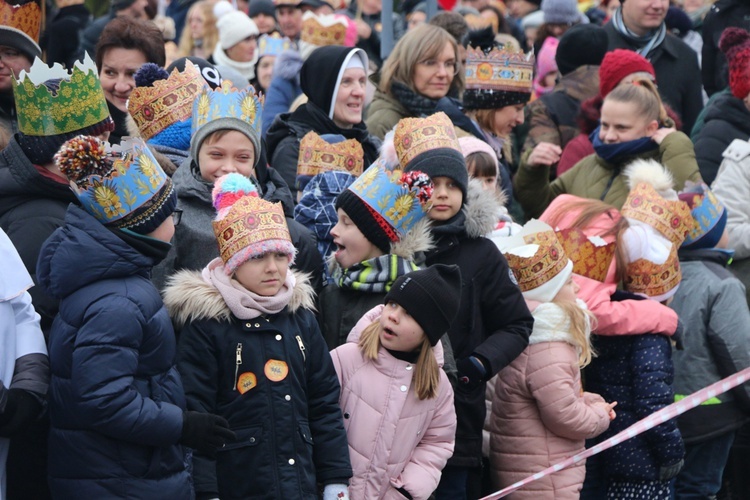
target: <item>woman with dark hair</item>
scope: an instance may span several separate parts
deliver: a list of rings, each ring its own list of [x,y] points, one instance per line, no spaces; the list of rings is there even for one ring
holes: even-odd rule
[[[123,136],[128,135],[126,125],[128,99],[135,86],[134,74],[144,63],[151,62],[163,67],[166,60],[162,32],[150,21],[124,16],[113,19],[104,29],[96,46],[96,65],[110,113],[115,123],[115,129],[110,135],[109,142],[117,145]]]

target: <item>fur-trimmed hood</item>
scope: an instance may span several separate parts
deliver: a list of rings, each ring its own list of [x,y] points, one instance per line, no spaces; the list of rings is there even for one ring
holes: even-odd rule
[[[231,321],[232,313],[218,290],[202,278],[201,271],[194,271],[182,270],[170,277],[163,292],[164,302],[170,316],[177,326],[181,327],[189,322],[207,319],[212,319],[222,322]],[[309,279],[309,275],[295,270],[290,269],[296,278],[296,282],[290,302],[286,310],[292,313],[300,309],[315,310],[315,293]]]
[[[481,181],[475,179],[471,179],[468,186],[466,203],[462,209],[465,215],[465,230],[467,235],[471,238],[476,238],[486,236],[494,230],[498,221],[498,214],[504,206],[506,202],[506,197],[502,192],[494,193],[483,189]]]

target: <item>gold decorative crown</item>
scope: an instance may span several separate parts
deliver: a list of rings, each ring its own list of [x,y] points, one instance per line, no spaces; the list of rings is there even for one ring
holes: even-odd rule
[[[691,215],[690,208],[685,202],[668,200],[662,197],[650,184],[643,182],[635,186],[630,192],[621,210],[622,216],[642,222],[649,225],[666,238],[671,241],[674,246],[679,247],[695,223]]]
[[[679,245],[672,245],[669,256],[664,264],[656,264],[646,259],[639,259],[627,265],[625,284],[626,290],[633,293],[637,293],[645,295],[649,297],[659,297],[674,289],[681,282],[681,272],[677,250]]]
[[[549,281],[565,269],[569,260],[561,244],[552,231],[546,235],[542,235],[538,238],[530,238],[538,248],[532,256],[528,257],[519,256],[509,251],[504,254],[522,292],[536,289]]]
[[[40,32],[41,14],[41,10],[39,5],[35,1],[31,1],[22,5],[12,5],[2,0],[0,0],[0,28],[15,30],[25,35],[38,46]]]
[[[340,45],[345,45],[346,32],[348,26],[346,20],[341,16],[330,14],[331,15],[319,16],[309,11],[303,15],[302,27],[300,35],[300,39],[305,42],[317,46]]]
[[[312,176],[329,171],[342,171],[357,176],[361,175],[364,169],[364,153],[361,143],[354,139],[350,139],[335,143],[329,143],[313,131],[309,131],[301,140],[297,171],[298,176]]]
[[[595,244],[582,230],[575,228],[568,228],[556,231],[556,235],[562,244],[568,256],[574,264],[573,271],[574,273],[597,281],[604,282],[611,264],[616,248],[615,242],[605,243],[601,245]]]
[[[166,80],[156,80],[151,87],[134,87],[128,101],[128,110],[136,123],[143,139],[147,140],[173,124],[191,118],[193,104],[198,94],[202,89],[205,83],[198,68],[191,61],[186,61],[184,71],[180,72],[175,68]]]
[[[405,118],[399,121],[394,131],[394,145],[400,165],[403,169],[417,156],[427,151],[440,148],[451,148],[461,153],[461,149],[456,136],[452,122],[444,112],[439,112],[425,118]]]
[[[466,55],[466,90],[488,90],[510,92],[520,92],[527,93],[531,92],[533,80],[534,58],[531,54],[527,55],[522,51],[517,51],[511,46],[506,46],[501,49],[493,48],[490,52],[486,53],[479,48],[468,47]]]
[[[107,119],[110,115],[95,65],[87,53],[83,62],[76,61],[71,74],[57,63],[50,68],[40,59],[36,58],[28,73],[22,70],[17,81],[14,77],[13,89],[18,118],[18,127],[21,132],[30,136],[49,136],[72,132],[91,126]],[[44,82],[52,79],[60,79],[59,88],[54,96],[46,86]]]

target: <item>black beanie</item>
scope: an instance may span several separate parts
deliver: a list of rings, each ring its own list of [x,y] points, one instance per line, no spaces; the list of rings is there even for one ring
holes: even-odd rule
[[[450,328],[457,315],[460,303],[462,283],[460,269],[455,265],[436,264],[425,269],[412,272],[398,278],[385,298],[385,303],[393,302],[401,306],[414,318],[424,331],[432,346],[436,345],[438,341]]]
[[[347,215],[367,239],[385,254],[390,254],[390,246],[392,242],[398,241],[398,234],[379,213],[349,189],[345,189],[337,198],[335,206],[337,210],[341,208]]]
[[[419,171],[426,173],[432,179],[436,177],[447,177],[453,180],[461,190],[463,195],[463,199],[462,203],[466,203],[468,183],[469,180],[467,167],[462,153],[454,149],[445,147],[432,149],[419,154],[404,167],[404,172]]]
[[[248,10],[248,16],[252,18],[261,14],[271,17],[276,17],[275,7],[273,2],[270,0],[251,0]]]
[[[608,38],[604,29],[593,24],[581,24],[571,27],[561,38],[556,53],[555,59],[560,73],[565,75],[584,65],[600,65],[608,48]]]

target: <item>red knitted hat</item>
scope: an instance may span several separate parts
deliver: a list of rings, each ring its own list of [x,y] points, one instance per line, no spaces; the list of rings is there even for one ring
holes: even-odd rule
[[[638,72],[646,72],[656,78],[655,71],[651,63],[642,56],[633,51],[622,49],[616,49],[606,53],[601,63],[599,71],[600,83],[600,96],[605,97],[626,77],[631,74]]]
[[[724,30],[719,42],[719,47],[725,54],[728,60],[729,72],[729,84],[733,95],[742,100],[750,94],[750,33],[740,28],[731,27]]]

